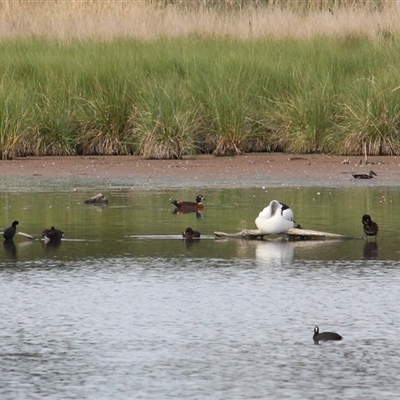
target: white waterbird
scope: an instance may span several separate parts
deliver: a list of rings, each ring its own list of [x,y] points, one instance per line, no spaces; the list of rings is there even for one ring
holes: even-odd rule
[[[261,211],[255,221],[257,228],[261,231],[266,234],[280,234],[292,227],[293,229],[294,223],[293,211],[286,205],[276,200],[272,200],[268,206]]]

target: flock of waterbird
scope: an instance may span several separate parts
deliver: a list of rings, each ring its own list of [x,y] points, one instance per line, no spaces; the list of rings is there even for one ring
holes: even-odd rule
[[[44,229],[42,232],[42,238],[46,241],[53,241],[51,242],[61,241],[62,237],[64,236],[64,232],[58,229],[55,229],[53,226],[49,229]],[[19,225],[19,221],[13,221],[12,225],[6,229],[4,230],[3,235],[5,241],[13,241],[14,238],[17,232],[17,225]],[[30,237],[30,234],[26,236]]]
[[[255,220],[255,224],[260,231],[265,234],[282,234],[287,230],[294,227],[294,217],[292,209],[287,205],[276,200],[272,200],[268,206],[263,209]],[[204,204],[201,202],[206,199],[202,195],[198,195],[195,202],[172,200],[171,203],[175,205],[176,210],[183,212],[198,212],[204,210]],[[375,237],[375,242],[379,229],[378,224],[372,220],[370,215],[366,214],[362,218],[362,223],[364,232],[367,236],[371,236]],[[49,229],[42,230],[42,238],[46,241],[60,241],[64,235],[63,231],[56,229],[53,226]],[[12,241],[17,231],[18,221],[13,221],[11,226],[4,230],[3,235],[5,241]],[[201,233],[189,227],[182,233],[182,237],[187,240],[200,239]]]
[[[266,234],[280,234],[285,232],[286,230],[294,227],[293,211],[286,205],[276,200],[272,200],[269,205],[261,211],[255,221],[257,228],[262,232]],[[176,212],[202,212],[204,208],[203,200],[207,200],[201,195],[197,195],[195,201],[170,200],[176,206]],[[375,236],[375,241],[379,230],[377,223],[372,220],[369,214],[365,214],[362,218],[364,232],[367,236]],[[42,233],[42,238],[46,241],[60,241],[65,233],[52,227],[49,229],[45,229]],[[12,241],[17,231],[18,221],[13,221],[12,225],[3,232],[4,241]],[[182,233],[182,237],[187,240],[200,239],[201,233],[189,227]],[[108,204],[108,199],[100,193],[85,201],[86,204]],[[371,170],[368,174],[353,174],[354,179],[371,179],[378,174]]]
[[[287,205],[276,200],[272,200],[268,206],[263,209],[255,220],[255,224],[259,230],[266,234],[279,234],[283,233],[294,226],[294,217],[292,209]],[[176,211],[185,213],[190,212],[201,212],[204,208],[203,200],[207,200],[202,195],[198,195],[194,202],[178,200],[171,200],[171,203],[176,206]],[[334,332],[319,332],[319,327],[315,325],[313,338],[314,344],[319,344],[320,341],[339,341],[343,339],[342,336]],[[366,235],[375,237],[375,242],[379,229],[378,224],[372,220],[370,215],[365,214],[362,218],[363,231]],[[58,242],[63,238],[64,232],[53,227],[43,230],[42,237],[45,241]],[[4,230],[3,235],[5,241],[12,241],[17,232],[18,221],[13,221],[10,227]],[[186,241],[190,241],[200,239],[201,233],[189,227],[182,232],[182,236]],[[371,179],[376,174],[372,171],[367,174],[356,174],[352,176],[357,179]],[[95,196],[86,202],[94,202]],[[104,196],[97,195],[101,200],[105,199]]]
[[[272,200],[268,206],[263,209],[255,220],[255,223],[258,229],[264,234],[282,234],[287,230],[294,227],[294,217],[292,209],[287,205],[276,200]],[[201,202],[206,199],[201,195],[198,195],[195,202],[172,200],[171,203],[175,205],[176,210],[184,212],[202,211],[205,205]],[[367,238],[372,236],[375,237],[375,242],[379,229],[378,224],[372,220],[370,215],[366,214],[362,216],[363,230]],[[194,231],[190,226],[182,233],[182,237],[187,240],[200,239],[201,235],[199,231]]]
[[[292,209],[287,205],[276,200],[272,200],[268,206],[263,209],[255,220],[255,224],[260,231],[265,234],[282,234],[287,230],[294,227],[294,217]],[[201,195],[197,195],[195,201],[171,200],[171,202],[176,207],[175,211],[184,213],[191,212],[201,212],[204,208],[203,200],[207,200]],[[366,214],[362,217],[363,230],[367,237],[371,236],[375,237],[375,242],[379,229],[378,224],[372,220],[370,215]],[[56,242],[61,240],[64,235],[63,231],[56,229],[53,226],[49,229],[45,229],[42,233],[42,238],[46,241]],[[12,225],[3,231],[3,236],[6,241],[12,241],[17,231],[18,221],[13,221]],[[189,227],[182,233],[182,237],[187,240],[200,239],[201,233]],[[108,204],[108,200],[100,194],[88,200],[84,203],[96,203],[95,199],[100,198],[107,201],[103,204]],[[364,177],[358,179],[370,179],[365,177],[375,173],[371,170],[369,175],[363,175]]]
[[[315,344],[319,344],[320,341],[339,341],[343,339],[342,336],[337,333],[333,332],[319,332],[319,327],[315,325],[313,339]],[[366,214],[362,218],[363,231],[366,235],[366,237],[371,236],[375,237],[375,242],[379,229],[378,224],[372,220],[370,215]],[[367,174],[353,174],[352,176],[356,179],[370,179],[378,175],[372,170]],[[285,205],[282,206],[282,212],[286,211],[288,207]]]
[[[272,200],[268,206],[263,209],[255,220],[256,227],[265,234],[278,234],[283,233],[288,229],[294,227],[294,217],[292,209],[287,205],[276,200]],[[198,195],[195,202],[171,200],[171,203],[175,205],[177,210],[189,212],[192,211],[204,210],[204,205],[201,201],[206,199],[201,195]],[[319,332],[319,327],[315,325],[313,337],[314,344],[325,341],[339,341],[343,339],[341,335],[335,332]],[[372,220],[370,215],[364,214],[361,220],[363,226],[363,230],[367,237],[371,236],[375,237],[375,242],[379,229],[378,224]],[[194,231],[190,226],[182,233],[182,237],[190,241],[196,239],[200,239],[201,235],[199,231]],[[368,175],[364,174],[356,175],[352,175],[357,179],[370,179],[375,173],[371,170]]]

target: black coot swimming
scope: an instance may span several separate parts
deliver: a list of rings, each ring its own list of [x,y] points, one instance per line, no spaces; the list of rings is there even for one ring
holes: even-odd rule
[[[18,221],[14,221],[10,227],[6,229],[5,230],[3,233],[3,238],[4,236],[5,240],[13,240],[13,239],[15,235],[17,230],[16,227],[19,223]]]
[[[313,339],[314,340],[314,344],[319,344],[319,341],[339,341],[343,339],[342,336],[337,333],[333,332],[323,332],[319,333],[319,327],[315,325]]]

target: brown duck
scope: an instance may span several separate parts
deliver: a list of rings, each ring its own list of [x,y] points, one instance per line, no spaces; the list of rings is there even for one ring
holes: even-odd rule
[[[182,237],[185,239],[190,241],[196,239],[200,239],[201,233],[197,231],[195,231],[190,227],[189,227],[183,232],[182,233]]]
[[[353,174],[352,176],[356,179],[370,179],[374,177],[372,176],[377,176],[377,174],[373,171],[369,171],[369,173],[367,174]]]
[[[182,211],[189,210],[195,211],[197,210],[201,210],[204,208],[204,204],[201,201],[206,200],[202,195],[198,195],[196,198],[195,202],[186,201],[178,200],[171,200],[171,203],[174,204],[177,210],[184,210]]]
[[[376,242],[376,238],[379,230],[378,224],[371,219],[370,215],[366,214],[362,216],[362,220],[363,228],[365,234],[368,236],[374,236]]]

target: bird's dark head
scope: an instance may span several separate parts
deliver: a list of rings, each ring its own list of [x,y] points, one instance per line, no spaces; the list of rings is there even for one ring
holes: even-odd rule
[[[196,198],[196,203],[199,203],[203,201],[201,200],[206,200],[202,195],[198,195]]]
[[[364,216],[363,214],[362,220],[362,224],[365,225],[369,225],[371,223],[371,219],[370,215],[366,214]]]
[[[288,208],[289,210],[289,206],[285,205],[287,204],[281,203],[280,202],[281,206],[281,215],[283,215],[283,211],[287,210]]]

